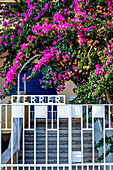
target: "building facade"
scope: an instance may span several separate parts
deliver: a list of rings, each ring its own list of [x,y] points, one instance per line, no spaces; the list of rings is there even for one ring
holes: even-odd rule
[[[42,90],[38,80],[41,76],[41,73],[36,76],[33,81],[24,84],[20,81],[23,76],[29,75],[31,70],[30,70],[24,75],[20,75],[18,83],[18,94],[17,96],[13,88],[10,93],[5,99],[1,101],[0,106],[0,168],[4,170],[14,170],[12,169],[22,170],[26,169],[27,170],[33,169],[42,170],[107,170],[113,170],[113,139],[112,110],[113,104],[97,104],[72,105],[68,102],[73,99],[75,95],[72,90],[75,86],[70,80],[66,84],[66,88],[63,92],[57,93],[55,89]],[[0,78],[0,91],[2,94],[5,80]],[[1,3],[9,3],[5,0],[4,2]],[[10,3],[15,3],[11,0]]]

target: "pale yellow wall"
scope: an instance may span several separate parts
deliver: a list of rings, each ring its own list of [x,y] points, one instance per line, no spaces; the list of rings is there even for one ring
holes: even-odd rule
[[[5,79],[4,79],[0,77],[0,92],[2,93],[3,92],[3,88],[5,84]],[[3,61],[5,60],[1,59],[0,60],[0,68],[3,64]]]
[[[5,78],[0,77],[0,93],[3,93],[3,88],[5,84]],[[8,103],[8,101],[9,101],[11,97],[9,96],[8,96],[0,103],[4,104],[2,103]],[[3,64],[4,59],[0,59],[0,68]],[[7,53],[6,52],[1,55],[4,56],[7,54]]]
[[[7,128],[11,128],[11,105],[7,105],[7,108],[6,108],[6,106],[2,106],[2,127],[4,129],[6,128],[6,123],[7,123]],[[7,111],[7,119],[6,119],[6,111]],[[6,120],[8,121],[6,122]],[[6,109],[8,109],[6,110]]]
[[[15,1],[13,0],[0,0],[0,3],[5,4],[15,3]]]
[[[65,91],[59,92],[58,91],[58,95],[75,95],[74,91],[73,93],[73,88],[75,88],[76,87],[74,83],[70,80],[71,81],[67,81],[65,85],[67,87],[63,90]]]
[[[4,79],[0,77],[0,92],[3,93],[3,89],[5,82],[5,80]]]

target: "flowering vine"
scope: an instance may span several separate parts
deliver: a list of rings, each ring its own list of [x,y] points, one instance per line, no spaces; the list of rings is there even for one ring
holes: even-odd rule
[[[113,16],[113,5],[112,0],[106,0],[98,1],[90,0],[92,1],[84,0],[70,0],[72,1],[64,0],[51,1],[43,0],[41,1],[21,0],[20,3],[16,3],[7,5],[0,5],[3,19],[4,20],[0,21],[2,25],[0,39],[0,58],[4,59],[3,66],[0,70],[1,76],[6,79],[4,92],[10,92],[11,86],[16,86],[16,78],[23,64],[36,54],[40,54],[38,58],[38,63],[36,63],[30,76],[23,78],[23,81],[30,81],[40,70],[43,74],[43,77],[40,81],[42,88],[53,87],[59,92],[65,89],[65,83],[70,80],[74,82],[76,87],[73,89],[77,97],[71,102],[78,103],[98,103],[99,101],[103,102],[107,100],[111,104],[113,101],[111,95],[113,91],[112,85],[113,81],[113,22],[112,18]],[[2,96],[5,97],[5,93]]]

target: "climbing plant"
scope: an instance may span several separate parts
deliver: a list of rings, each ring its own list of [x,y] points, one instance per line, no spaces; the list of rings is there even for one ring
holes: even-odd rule
[[[43,78],[40,81],[42,88],[55,87],[58,92],[65,89],[65,82],[70,80],[74,82],[75,86],[73,90],[77,96],[71,103],[96,103],[108,101],[109,103],[113,103],[113,100],[111,94],[113,94],[113,90],[112,86],[113,82],[113,5],[112,0],[52,0],[54,1],[46,0],[21,0],[12,4],[4,5],[0,5],[2,19],[0,21],[1,26],[0,31],[0,57],[3,62],[3,65],[0,69],[1,76],[6,79],[5,84],[3,97],[5,97],[12,87],[12,86],[16,86],[16,78],[23,64],[30,58],[36,54],[39,54],[38,61],[33,68],[32,74],[25,79],[23,77],[23,81],[30,81],[40,70],[43,74]]]
[[[110,146],[109,147],[106,151],[105,153],[105,157],[106,157],[110,154],[108,153],[113,153],[113,140],[111,136],[109,138],[106,134],[105,141],[105,143]],[[103,147],[104,145],[104,140],[102,137],[95,146],[95,150],[99,150],[98,149]],[[102,161],[104,158],[104,153],[102,153],[98,158],[99,161]]]

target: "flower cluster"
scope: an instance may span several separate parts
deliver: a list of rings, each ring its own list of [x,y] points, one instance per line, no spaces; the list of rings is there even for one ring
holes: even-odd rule
[[[22,66],[19,64],[20,60],[22,60],[24,56],[23,52],[18,52],[15,59],[13,60],[15,61],[14,66],[12,66],[10,67],[8,73],[7,71],[6,77],[5,88],[7,88],[9,83],[10,82],[12,81],[10,80],[14,80],[17,76],[18,72],[17,74],[17,70]],[[13,85],[16,85],[15,81],[14,83],[13,81]]]
[[[107,42],[107,46],[108,50],[106,51],[105,49],[103,53],[106,57],[106,62],[101,68],[98,63],[96,66],[94,67],[96,67],[95,71],[95,75],[98,75],[99,77],[104,73],[105,74],[109,74],[109,73],[108,69],[107,71],[105,71],[106,69],[110,64],[111,62],[112,64],[113,58],[113,49],[112,51],[113,45],[109,45]]]
[[[110,127],[113,128],[113,123],[112,124],[111,122]]]
[[[36,63],[30,76],[25,79],[24,77],[22,82],[32,79],[40,70],[43,74],[43,79],[39,82],[42,83],[42,88],[55,87],[57,91],[65,90],[65,83],[70,80],[73,81],[76,86],[74,92],[78,95],[81,102],[98,101],[105,95],[103,88],[108,90],[111,94],[113,91],[111,87],[112,82],[113,60],[113,47],[112,28],[113,24],[112,20],[113,14],[113,7],[112,0],[103,0],[103,4],[98,0],[96,1],[92,0],[91,2],[86,0],[74,0],[70,1],[66,0],[57,1],[57,3],[44,1],[45,0],[35,2],[30,0],[26,0],[24,3],[8,5],[4,6],[2,10],[3,15],[3,19],[1,32],[3,32],[0,38],[0,58],[4,59],[3,67],[1,73],[2,77],[5,71],[6,75],[6,80],[5,87],[7,90],[10,84],[16,85],[15,80],[20,70],[22,65],[35,54],[40,54],[38,59],[38,63]],[[107,88],[106,84],[109,84],[110,89]],[[5,54],[8,49],[8,55]]]

